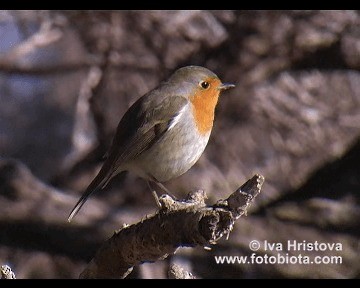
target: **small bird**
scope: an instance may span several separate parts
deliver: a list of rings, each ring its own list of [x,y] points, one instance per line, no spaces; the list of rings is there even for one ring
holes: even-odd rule
[[[107,158],[98,174],[89,185],[71,212],[68,218],[69,223],[79,211],[91,193],[104,188],[113,177],[123,171],[129,171],[146,180],[150,186],[149,181],[155,183],[164,191],[169,192],[162,183],[182,175],[194,165],[202,154],[208,142],[212,130],[216,105],[221,91],[234,87],[233,84],[222,83],[215,73],[205,68],[198,66],[186,66],[177,70],[165,81],[161,82],[159,86],[139,98],[126,112],[118,124],[111,146],[107,154]]]

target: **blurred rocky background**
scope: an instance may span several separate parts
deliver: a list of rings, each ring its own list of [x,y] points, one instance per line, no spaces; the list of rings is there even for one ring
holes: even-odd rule
[[[119,120],[132,103],[179,67],[187,65],[201,65],[213,70],[223,81],[235,83],[236,88],[223,94],[217,107],[215,126],[208,146],[198,163],[184,175],[168,183],[167,187],[179,197],[196,188],[206,189],[210,203],[227,196],[255,173],[261,173],[266,179],[263,189],[246,217],[239,220],[228,240],[223,240],[211,250],[183,248],[168,260],[138,266],[130,276],[134,278],[166,278],[169,266],[174,262],[200,278],[359,278],[360,274],[360,196],[360,16],[358,11],[57,11],[0,11],[0,264],[10,266],[18,278],[77,278],[102,242],[125,223],[130,224],[155,211],[155,203],[144,181],[130,174],[113,179],[105,190],[93,195],[70,225],[66,220],[69,212],[100,167]],[[255,240],[286,244],[288,240],[310,243],[341,243],[342,251],[281,251],[291,256],[300,254],[314,257],[341,256],[342,263],[308,265],[294,264],[215,264],[214,255],[250,256],[249,241]],[[279,251],[268,251],[262,244],[256,255],[276,255]]]

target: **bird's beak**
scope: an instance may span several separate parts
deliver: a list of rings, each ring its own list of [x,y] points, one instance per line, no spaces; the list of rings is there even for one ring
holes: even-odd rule
[[[235,86],[234,84],[228,83],[223,83],[217,88],[222,91],[225,90],[232,88],[236,87]]]

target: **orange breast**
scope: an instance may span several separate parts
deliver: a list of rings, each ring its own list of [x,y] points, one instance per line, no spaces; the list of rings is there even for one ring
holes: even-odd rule
[[[207,133],[212,129],[213,125],[215,109],[218,101],[220,91],[217,88],[221,83],[219,79],[210,79],[208,82],[211,84],[210,88],[206,90],[203,90],[199,87],[194,96],[190,98],[192,105],[193,112],[196,125],[199,133],[203,135]]]

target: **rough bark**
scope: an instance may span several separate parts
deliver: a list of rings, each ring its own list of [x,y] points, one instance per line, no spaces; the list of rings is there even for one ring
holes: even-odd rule
[[[227,198],[211,206],[205,205],[206,194],[201,190],[189,193],[184,200],[176,200],[166,194],[159,198],[161,209],[153,215],[147,216],[138,223],[130,225],[125,225],[103,244],[89,264],[81,274],[79,278],[124,278],[132,271],[134,266],[147,262],[153,262],[164,259],[173,254],[181,247],[194,247],[198,246],[207,247],[216,244],[218,240],[225,235],[228,237],[232,230],[236,220],[246,213],[248,208],[260,191],[264,181],[264,177],[260,175],[255,175]]]

